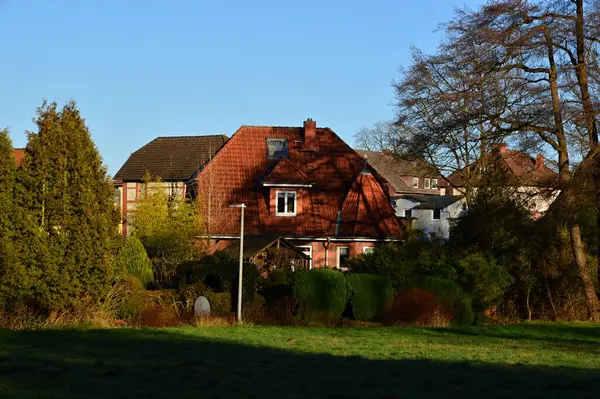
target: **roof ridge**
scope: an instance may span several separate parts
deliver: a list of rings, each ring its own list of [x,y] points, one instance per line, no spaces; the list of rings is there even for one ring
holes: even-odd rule
[[[227,137],[227,134],[207,134],[205,135],[197,134],[195,135],[189,135],[169,136],[158,136],[154,139],[151,142],[161,138],[189,138],[208,137]]]

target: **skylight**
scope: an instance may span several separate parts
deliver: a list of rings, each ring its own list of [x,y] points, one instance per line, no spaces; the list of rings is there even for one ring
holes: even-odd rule
[[[268,159],[278,159],[283,158],[288,156],[288,144],[286,138],[266,138],[267,148]]]

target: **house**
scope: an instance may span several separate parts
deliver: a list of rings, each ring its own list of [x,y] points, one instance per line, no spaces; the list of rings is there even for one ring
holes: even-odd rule
[[[244,224],[246,237],[277,236],[307,254],[311,259],[311,267],[342,267],[347,258],[370,251],[379,243],[402,240],[403,230],[395,215],[384,179],[368,167],[364,159],[329,128],[318,128],[315,121],[307,119],[302,127],[241,126],[214,157],[195,177],[196,186],[192,189],[205,216],[207,235],[214,250],[223,249],[239,240],[240,228],[240,210],[229,205],[244,203],[246,207]]]
[[[12,151],[13,156],[15,160],[17,167],[20,167],[23,163],[24,162],[25,150],[24,148],[14,148]]]
[[[400,216],[406,218],[410,223],[413,229],[420,231],[427,238],[439,238],[448,239],[450,231],[450,224],[452,220],[459,217],[465,206],[464,196],[440,195],[436,196],[416,195],[408,195],[395,200],[396,209]]]
[[[447,182],[434,166],[423,158],[414,156],[406,157],[400,157],[387,150],[381,152],[377,152],[361,150],[355,150],[366,159],[371,167],[387,181],[387,185],[392,199],[406,195],[443,195],[447,186]]]
[[[528,208],[534,217],[539,217],[546,211],[559,194],[558,190],[554,189],[558,177],[557,173],[548,167],[543,156],[539,154],[534,158],[521,151],[509,150],[504,143],[494,145],[492,151],[483,156],[481,160],[451,174],[448,179],[450,185],[447,189],[447,194],[456,195],[465,195],[469,189],[474,192],[481,187],[500,187],[504,190],[509,190],[510,194]]]
[[[190,195],[189,188],[197,174],[228,140],[226,135],[208,135],[206,136],[193,136],[159,137],[148,143],[130,155],[125,163],[114,176],[115,188],[115,202],[120,209],[122,214],[121,232],[126,237],[131,231],[129,224],[138,199],[146,184],[155,189],[164,189],[172,196],[180,196],[184,198]],[[145,182],[146,178],[150,178],[151,182]],[[160,178],[160,182],[155,181]]]

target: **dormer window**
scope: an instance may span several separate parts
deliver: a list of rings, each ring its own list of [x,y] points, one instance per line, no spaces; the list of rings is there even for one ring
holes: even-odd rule
[[[424,188],[426,189],[430,189],[431,187],[430,180],[429,178],[425,178],[424,181]]]
[[[267,138],[266,141],[267,147],[267,151],[268,159],[273,159],[271,160],[283,158],[288,156],[288,144],[286,138]]]
[[[437,189],[437,179],[432,179],[431,182],[431,189]]]
[[[276,196],[276,216],[296,216],[296,199],[297,197],[296,192],[290,191],[277,191]]]
[[[419,182],[419,178],[417,177],[413,177],[413,188],[418,188]]]

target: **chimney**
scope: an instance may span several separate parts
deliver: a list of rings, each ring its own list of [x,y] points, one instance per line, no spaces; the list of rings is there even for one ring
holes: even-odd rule
[[[506,153],[507,151],[507,145],[504,143],[496,143],[492,144],[492,146],[493,149],[498,151],[502,154]]]
[[[540,171],[543,169],[544,165],[544,158],[542,154],[537,154],[537,155],[535,163],[535,170]]]
[[[314,121],[309,117],[304,123],[304,150],[309,151],[316,151],[317,149],[316,121]]]

